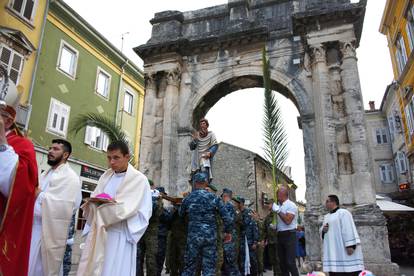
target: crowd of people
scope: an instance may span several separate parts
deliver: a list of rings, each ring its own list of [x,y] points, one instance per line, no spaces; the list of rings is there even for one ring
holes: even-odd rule
[[[289,272],[293,275],[298,275],[295,260],[297,255],[296,238],[296,226],[297,208],[288,198],[288,189],[284,187],[279,188],[278,197],[281,208],[272,200],[265,201],[265,205],[268,209],[268,214],[265,218],[261,218],[258,213],[246,206],[244,197],[233,196],[233,192],[225,187],[219,195],[217,188],[209,182],[205,174],[197,173],[194,177],[194,190],[179,203],[164,205],[166,195],[164,187],[156,187],[152,182],[153,213],[143,239],[139,242],[137,258],[137,275],[144,275],[144,263],[148,275],[161,275],[165,264],[166,273],[173,275],[204,275],[262,275],[266,268],[273,271],[275,275],[285,275]],[[286,222],[281,218],[286,216]]]
[[[265,219],[246,206],[245,198],[233,196],[232,190],[224,189],[220,195],[216,195],[218,189],[211,183],[213,157],[218,148],[214,133],[208,131],[208,121],[202,118],[199,131],[194,134],[189,148],[193,151],[193,172],[190,179],[191,191],[182,198],[169,197],[163,187],[157,187],[129,163],[130,157],[128,145],[122,141],[112,141],[107,148],[108,169],[100,178],[97,186],[91,197],[82,203],[81,207],[87,221],[82,235],[85,240],[76,274],[82,276],[145,275],[160,275],[165,265],[167,272],[171,275],[257,275],[264,273],[266,251],[274,275],[299,276],[295,260],[297,256],[297,240],[304,242],[304,237],[296,234],[298,210],[294,202],[289,200],[288,188],[283,186],[278,189],[277,199],[264,202],[269,211]],[[70,246],[73,242],[73,232],[74,216],[81,203],[81,184],[79,178],[67,162],[73,150],[70,142],[62,139],[53,139],[48,152],[48,163],[50,167],[39,176],[33,144],[21,134],[15,123],[17,95],[8,92],[5,104],[0,104],[0,276],[18,276],[67,275],[71,266],[65,265],[70,257]],[[350,212],[339,207],[339,198],[331,194],[325,203],[329,213],[325,216],[321,230],[324,254],[323,259],[324,270],[332,275],[358,275],[364,268],[359,237]]]

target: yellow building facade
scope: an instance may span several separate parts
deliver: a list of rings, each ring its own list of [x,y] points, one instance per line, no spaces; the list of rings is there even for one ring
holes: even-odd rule
[[[37,58],[37,54],[40,46],[41,37],[45,20],[45,14],[47,10],[48,0],[0,0],[0,58],[1,64],[8,72],[10,79],[18,85],[19,89],[22,93],[21,102],[22,105],[27,105],[28,103]]]
[[[396,90],[395,90],[397,102],[398,100],[402,121],[403,131],[406,148],[405,157],[407,161],[408,169],[407,173],[413,175],[414,171],[414,96],[413,92],[414,80],[414,1],[410,0],[387,0],[380,26],[380,33],[386,35],[392,63]],[[406,183],[400,183],[400,188],[406,189],[402,185]]]

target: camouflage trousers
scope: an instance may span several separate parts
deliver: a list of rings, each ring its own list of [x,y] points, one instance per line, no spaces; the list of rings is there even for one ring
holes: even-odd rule
[[[71,264],[72,250],[72,246],[68,245],[66,245],[66,249],[64,254],[63,263],[63,276],[68,276],[71,269]]]
[[[274,276],[281,276],[282,274],[280,269],[280,265],[279,261],[277,244],[275,243],[271,243],[273,244],[268,244],[268,247],[269,261],[272,267],[273,273]]]
[[[184,269],[182,276],[191,276],[196,275],[198,261],[201,260],[201,270],[203,276],[212,276],[216,275],[217,248],[216,242],[217,242],[215,235],[205,235],[201,234],[197,231],[195,231],[194,234],[188,235],[187,239],[187,243],[185,255],[184,260],[185,260]]]
[[[250,274],[247,275],[255,276],[258,275],[258,268],[257,255],[256,250],[254,250],[249,246],[250,266]],[[244,267],[245,251],[245,247],[243,246],[241,246],[240,251],[240,273],[243,275],[245,275]]]
[[[167,242],[167,246],[166,267],[170,274],[170,276],[180,276],[182,273],[184,268],[184,264],[185,240],[180,239],[172,233],[171,232],[168,236]],[[171,230],[175,232],[176,229]],[[179,238],[183,238],[185,236],[183,236]]]
[[[162,272],[166,255],[167,243],[167,236],[162,235],[158,235],[158,243],[157,262],[157,275],[160,276]]]
[[[240,276],[240,272],[237,265],[236,246],[236,242],[232,241],[223,244],[224,255],[223,274],[223,275],[230,276]]]
[[[147,235],[147,233],[143,236],[138,244],[137,255],[137,263],[136,265],[137,269],[136,275],[139,276],[144,275],[143,271],[143,264],[145,260],[146,267],[146,274],[145,275],[150,276],[157,276],[158,267],[157,263],[158,243],[158,237],[155,235]]]

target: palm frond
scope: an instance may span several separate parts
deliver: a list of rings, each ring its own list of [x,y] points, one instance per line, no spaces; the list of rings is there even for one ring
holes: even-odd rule
[[[271,83],[269,63],[266,54],[266,49],[264,48],[262,52],[263,68],[263,78],[265,98],[264,105],[263,130],[264,138],[264,145],[265,159],[271,164],[274,193],[276,197],[278,183],[281,178],[281,173],[285,165],[288,156],[287,141],[287,136],[282,118],[282,113],[278,102],[271,88]]]
[[[103,131],[107,135],[110,142],[121,140],[128,143],[127,135],[125,133],[112,119],[107,117],[100,114],[92,113],[88,113],[84,114],[81,114],[76,117],[72,123],[70,131],[76,135],[80,131],[87,126],[97,127]]]
[[[115,123],[112,119],[102,115],[95,113],[87,113],[85,114],[81,114],[76,117],[72,123],[69,131],[75,135],[79,133],[82,129],[88,126],[100,128],[99,129],[108,136],[109,143],[116,141],[124,141],[129,146],[129,142],[126,133],[122,129],[122,128]],[[130,163],[134,166],[136,166],[136,157],[131,153]]]

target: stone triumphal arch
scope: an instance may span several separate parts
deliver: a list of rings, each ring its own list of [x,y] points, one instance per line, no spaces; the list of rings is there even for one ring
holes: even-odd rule
[[[188,178],[190,171],[190,155],[188,144],[194,123],[210,109],[220,98],[233,91],[253,87],[262,87],[262,48],[266,47],[271,66],[271,76],[274,90],[290,98],[298,108],[303,131],[306,173],[306,219],[307,250],[310,261],[321,261],[321,242],[318,230],[322,221],[324,200],[329,193],[339,194],[343,204],[352,211],[361,236],[366,266],[378,275],[397,275],[398,267],[391,263],[387,232],[384,219],[376,204],[371,165],[369,156],[362,98],[358,70],[356,52],[361,36],[366,0],[355,3],[345,0],[229,0],[227,4],[189,12],[169,11],[156,13],[152,21],[152,36],[146,44],[134,49],[144,61],[146,88],[140,159],[140,169],[157,183],[162,183],[172,195],[188,190]]]

